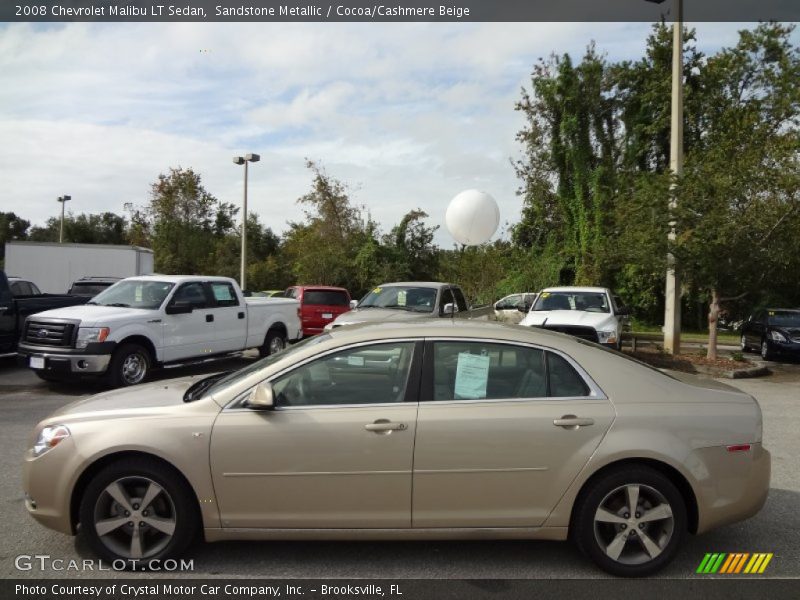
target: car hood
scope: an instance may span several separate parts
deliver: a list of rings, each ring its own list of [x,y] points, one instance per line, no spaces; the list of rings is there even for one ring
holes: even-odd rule
[[[141,318],[156,318],[160,316],[158,311],[135,308],[92,305],[82,305],[60,308],[37,313],[36,318],[45,318],[79,320],[82,326],[104,326],[118,320],[127,322]]]
[[[597,330],[611,329],[616,326],[616,320],[614,316],[608,313],[601,313],[571,310],[555,310],[553,311],[532,311],[527,314],[521,323],[522,325],[531,326],[557,326],[561,325],[593,327]]]
[[[394,321],[403,320],[411,320],[433,316],[433,312],[420,312],[408,311],[397,309],[371,308],[361,309],[357,308],[341,315],[333,321],[333,325],[347,325],[368,322]]]
[[[148,413],[157,413],[164,408],[185,404],[183,400],[184,394],[194,383],[208,376],[204,374],[148,384],[141,385],[100,393],[64,406],[49,416],[47,421],[68,424],[69,422],[100,419],[106,419],[110,417],[141,416]]]

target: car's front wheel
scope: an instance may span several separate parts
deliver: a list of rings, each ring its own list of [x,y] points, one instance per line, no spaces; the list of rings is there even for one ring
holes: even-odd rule
[[[153,359],[147,349],[137,343],[126,343],[117,348],[112,356],[106,378],[111,387],[119,387],[135,385],[144,382],[149,374]]]
[[[674,484],[660,472],[643,466],[630,466],[611,471],[592,483],[577,505],[572,524],[572,535],[579,548],[602,569],[616,576],[639,577],[652,574],[666,566],[675,556],[687,527],[686,507],[682,496]]]
[[[774,360],[774,352],[770,349],[768,341],[765,338],[761,343],[761,355],[762,359],[767,360]]]
[[[198,510],[191,491],[177,472],[154,461],[142,459],[126,459],[111,464],[100,471],[88,485],[82,497],[79,510],[81,530],[93,552],[115,566],[137,569],[146,568],[151,561],[158,561],[181,554],[194,538],[198,530]]]

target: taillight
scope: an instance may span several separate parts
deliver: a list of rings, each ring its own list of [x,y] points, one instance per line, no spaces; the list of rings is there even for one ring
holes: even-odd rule
[[[733,445],[727,446],[727,452],[740,452],[744,451],[745,452],[750,451],[751,448],[751,444],[741,444],[737,445]]]

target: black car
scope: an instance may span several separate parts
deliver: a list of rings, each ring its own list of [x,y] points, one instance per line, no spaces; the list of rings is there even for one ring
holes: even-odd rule
[[[766,360],[770,360],[779,356],[794,356],[800,358],[800,309],[769,308],[758,311],[751,316],[742,326],[741,341],[741,347],[743,351],[755,350],[760,352],[762,357]]]

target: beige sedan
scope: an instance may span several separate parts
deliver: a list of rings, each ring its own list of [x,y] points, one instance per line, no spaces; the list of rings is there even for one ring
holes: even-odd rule
[[[310,339],[233,373],[138,386],[94,396],[63,408],[38,424],[23,463],[27,511],[43,525],[70,535],[79,530],[99,557],[136,567],[181,553],[198,534],[208,541],[243,539],[438,539],[495,538],[572,540],[601,568],[618,576],[653,574],[672,560],[685,533],[699,533],[753,516],[765,502],[770,480],[770,455],[762,446],[761,410],[752,396],[710,380],[671,376],[590,343],[555,333],[487,322],[429,321],[345,327]]]

